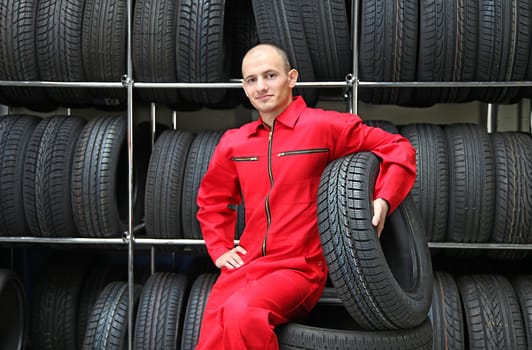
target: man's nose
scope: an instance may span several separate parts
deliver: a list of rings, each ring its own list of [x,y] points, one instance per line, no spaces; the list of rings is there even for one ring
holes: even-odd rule
[[[260,90],[265,90],[267,87],[267,85],[264,79],[262,78],[258,78],[257,83],[257,89]]]

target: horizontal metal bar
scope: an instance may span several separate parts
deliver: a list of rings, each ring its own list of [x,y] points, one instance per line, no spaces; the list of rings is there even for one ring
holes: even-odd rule
[[[80,244],[78,245],[91,244],[116,245],[116,244],[123,245],[127,243],[127,240],[120,238],[95,238],[67,237],[62,238],[54,237],[39,237],[21,236],[19,237],[0,237],[0,243],[5,243],[28,244],[32,243],[59,244]]]
[[[96,88],[125,88],[126,86],[121,82],[68,82],[46,81],[10,81],[0,80],[0,86],[6,86],[39,87],[73,87]]]
[[[230,82],[208,83],[177,83],[164,83],[142,82],[134,82],[133,85],[136,88],[242,88],[241,82]],[[347,83],[344,81],[330,81],[328,82],[297,82],[296,85],[298,87],[322,87],[331,88],[346,87]]]
[[[434,81],[428,82],[414,81],[394,82],[384,81],[380,82],[372,81],[359,81],[358,86],[361,87],[374,87],[378,88],[383,87],[471,87],[475,88],[488,87],[517,87],[532,86],[532,81],[489,81],[485,82],[481,81],[453,82],[448,82]]]
[[[532,244],[518,244],[496,243],[468,243],[446,242],[429,242],[428,244],[429,248],[459,249],[492,249],[505,250],[503,249],[512,250],[532,250]]]
[[[135,245],[147,246],[158,245],[205,245],[205,241],[201,239],[175,239],[153,238],[134,238]],[[234,240],[234,244],[238,246],[239,240]]]
[[[489,87],[519,87],[532,86],[532,81],[486,81],[449,82],[435,81],[426,82],[422,81],[406,81],[402,82],[380,81],[358,81],[358,87],[372,87],[376,88],[391,87],[470,87],[474,88]],[[0,86],[38,87],[95,88],[126,88],[128,85],[121,82],[88,82],[32,81],[12,81],[0,80]],[[186,83],[182,82],[168,83],[142,82],[133,82],[134,88],[218,88],[242,88],[242,83],[232,78],[229,82],[210,83],[206,82],[200,83]],[[296,87],[344,88],[350,84],[345,81],[323,81],[319,82],[297,82]]]

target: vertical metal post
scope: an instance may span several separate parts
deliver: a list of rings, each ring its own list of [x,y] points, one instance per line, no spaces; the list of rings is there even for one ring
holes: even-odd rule
[[[358,114],[358,84],[359,80],[358,63],[358,27],[359,25],[358,20],[359,4],[359,0],[352,0],[352,17],[351,21],[353,37],[352,39],[353,47],[353,74],[352,78],[354,82],[352,89],[351,96],[351,113]]]
[[[529,114],[529,133],[532,134],[532,99],[530,99]]]
[[[132,38],[132,13],[133,7],[132,0],[127,0],[126,4],[127,8],[127,72],[125,81],[127,85],[127,132],[128,164],[128,229],[127,233],[128,251],[128,340],[128,349],[131,350],[133,346],[134,320],[133,321],[134,299],[135,290],[134,285],[134,248],[133,225],[133,124],[133,87],[132,50],[131,46]]]
[[[497,129],[497,109],[496,111],[497,106],[496,105],[492,103],[488,103],[487,108],[487,132],[490,133],[495,132]]]
[[[152,151],[155,142],[156,134],[156,104],[152,102],[150,105],[150,110],[151,132],[151,143]],[[152,276],[155,272],[155,248],[153,245],[150,250],[150,269]]]

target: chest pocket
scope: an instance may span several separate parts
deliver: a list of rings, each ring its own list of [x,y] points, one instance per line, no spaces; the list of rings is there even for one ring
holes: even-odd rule
[[[328,148],[308,148],[310,149],[290,150],[284,151],[277,154],[281,172],[283,172],[283,182],[293,182],[308,178],[311,178],[316,176],[320,176],[328,162],[329,150]]]
[[[309,149],[289,150],[281,152],[276,154],[277,166],[274,172],[276,175],[276,185],[278,190],[286,198],[290,198],[289,202],[296,203],[307,203],[316,200],[317,194],[317,190],[322,173],[328,162],[329,148],[307,148]]]

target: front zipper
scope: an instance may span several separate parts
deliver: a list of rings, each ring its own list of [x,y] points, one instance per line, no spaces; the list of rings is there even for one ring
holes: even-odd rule
[[[257,156],[250,156],[246,157],[231,157],[231,160],[234,161],[238,162],[253,161],[258,161],[259,159],[259,157]]]
[[[270,129],[268,139],[268,172],[270,184],[270,192],[273,187],[274,181],[273,177],[272,164],[272,151],[273,133],[275,122],[274,120]],[[265,200],[265,207],[267,223],[266,231],[264,237],[262,245],[262,255],[265,256],[266,254],[266,249],[268,232],[271,224],[271,212],[270,205],[269,201],[270,193],[268,193]]]
[[[316,148],[314,149],[310,149],[294,150],[286,151],[278,153],[277,156],[280,157],[294,155],[308,154],[321,153],[325,153],[329,152],[329,148]]]

